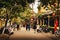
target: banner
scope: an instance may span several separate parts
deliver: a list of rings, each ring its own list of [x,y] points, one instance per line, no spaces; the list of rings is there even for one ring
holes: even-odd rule
[[[54,33],[57,29],[58,25],[58,21],[57,18],[54,22]]]

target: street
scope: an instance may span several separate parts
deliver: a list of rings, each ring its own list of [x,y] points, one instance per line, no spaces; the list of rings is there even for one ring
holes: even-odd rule
[[[0,40],[60,40],[60,0],[0,0]]]
[[[56,40],[55,37],[55,35],[54,34],[41,32],[41,33],[34,32],[34,30],[32,28],[30,31],[26,31],[25,28],[21,28],[21,30],[15,31],[14,30],[14,34],[10,36],[9,40]]]

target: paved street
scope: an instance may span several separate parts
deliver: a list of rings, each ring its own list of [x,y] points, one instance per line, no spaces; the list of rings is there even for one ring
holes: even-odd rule
[[[55,37],[56,36],[50,33],[42,33],[44,32],[40,33],[34,32],[32,28],[30,31],[26,31],[25,28],[20,28],[22,29],[18,31],[14,31],[14,34],[10,36],[10,38],[8,39],[13,40],[56,40]]]

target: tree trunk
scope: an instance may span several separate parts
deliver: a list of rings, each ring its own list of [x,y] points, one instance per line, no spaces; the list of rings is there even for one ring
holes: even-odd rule
[[[7,27],[8,18],[8,14],[6,14],[6,18],[5,27]]]
[[[5,29],[7,26],[8,18],[8,14],[6,14],[6,18],[5,27],[3,30],[2,34],[4,34]]]
[[[10,18],[10,26],[11,24],[12,18],[11,20]]]

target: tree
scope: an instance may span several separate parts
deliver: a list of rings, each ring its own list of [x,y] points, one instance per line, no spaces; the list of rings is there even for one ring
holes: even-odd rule
[[[50,0],[40,0],[40,1],[43,5],[42,6],[46,5],[44,6],[47,6]]]
[[[23,4],[19,5],[15,3],[19,3],[14,0],[0,0],[0,6],[1,4],[0,8],[5,8],[7,10],[5,11],[7,12],[3,13],[4,14],[0,16],[3,16],[4,15],[5,19],[6,19],[5,26],[6,28],[8,20],[13,18],[19,16],[19,13],[23,11],[23,7],[21,5]]]
[[[0,0],[0,8],[5,8],[6,9],[6,12],[4,12],[3,14],[0,15],[0,16],[4,16],[6,20],[6,22],[5,22],[5,27],[7,26],[7,23],[9,19],[12,20],[12,18],[14,18],[14,17],[20,17],[21,18],[21,15],[20,15],[21,12],[25,13],[26,14],[26,17],[24,17],[25,19],[29,19],[30,16],[29,11],[26,10],[26,7],[28,10],[27,6],[30,3],[34,2],[34,0]],[[26,11],[27,13],[25,13]],[[22,17],[23,18],[23,17]]]
[[[45,5],[46,7],[48,4],[53,5],[55,5],[53,4],[57,1],[55,0],[41,0],[39,1],[43,3],[42,7],[43,6]],[[58,1],[60,0],[56,0]]]
[[[34,3],[35,0],[27,0],[28,3]]]

